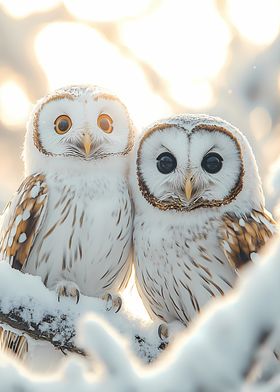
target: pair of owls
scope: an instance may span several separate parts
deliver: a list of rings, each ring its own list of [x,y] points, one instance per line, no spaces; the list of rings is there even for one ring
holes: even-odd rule
[[[137,287],[150,316],[169,322],[177,320],[186,325],[210,298],[222,295],[234,285],[238,268],[249,260],[252,253],[257,252],[274,232],[275,223],[265,209],[261,184],[252,150],[244,136],[235,128],[221,119],[202,115],[182,115],[158,122],[148,129],[137,142],[133,159],[129,158],[134,146],[134,127],[126,108],[118,98],[97,87],[74,86],[58,90],[38,102],[28,124],[24,149],[25,172],[27,176],[2,216],[0,249],[2,259],[6,260],[15,268],[41,277],[46,286],[57,291],[58,295],[72,296],[78,301],[80,292],[85,295],[106,298],[119,307],[120,303],[118,295],[126,285],[130,277],[132,266],[130,254],[133,244]],[[131,195],[128,184],[128,170],[130,179]]]

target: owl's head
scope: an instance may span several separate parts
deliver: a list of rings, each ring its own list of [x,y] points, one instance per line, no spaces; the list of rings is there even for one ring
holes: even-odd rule
[[[134,139],[134,128],[125,105],[115,96],[98,87],[92,86],[71,86],[67,88],[58,89],[42,99],[36,104],[27,126],[24,150],[24,156],[27,173],[42,169],[47,165],[56,168],[63,164],[66,167],[73,169],[82,165],[86,168],[95,165],[117,158],[125,157],[133,147]]]
[[[221,207],[225,211],[239,212],[243,213],[245,209],[259,208],[263,203],[263,194],[256,164],[252,151],[245,137],[234,127],[221,119],[204,115],[181,115],[154,124],[144,133],[137,146],[135,156],[135,182],[133,188],[138,188],[135,196],[138,202],[147,202],[157,209],[167,211],[193,212],[216,210]]]

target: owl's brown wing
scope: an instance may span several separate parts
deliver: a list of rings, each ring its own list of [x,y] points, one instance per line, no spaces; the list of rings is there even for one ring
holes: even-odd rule
[[[13,268],[21,270],[27,260],[33,245],[34,241],[46,214],[46,209],[48,197],[48,190],[44,175],[40,174],[35,174],[26,178],[20,187],[12,200],[7,206],[1,217],[0,248],[0,255],[2,260],[8,261]]]
[[[219,235],[221,245],[230,264],[236,269],[238,269],[251,260],[251,254],[258,252],[273,235],[277,230],[277,224],[269,213],[265,210],[261,211],[253,210],[250,215],[246,215],[240,218],[233,214],[225,214],[223,218],[223,223],[220,228]]]

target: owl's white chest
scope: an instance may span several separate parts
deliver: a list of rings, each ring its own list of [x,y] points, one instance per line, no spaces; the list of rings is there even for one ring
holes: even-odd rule
[[[126,284],[131,268],[129,257],[132,231],[132,211],[126,182],[122,177],[107,178],[101,175],[95,176],[82,176],[78,177],[52,176],[47,175],[46,180],[48,187],[49,198],[47,208],[46,216],[25,267],[25,272],[41,276],[47,287],[53,288],[59,280],[64,279],[74,281],[79,287],[81,293],[91,296],[99,296],[108,291],[118,291]]]
[[[198,225],[177,224],[175,219],[174,224],[147,220],[140,215],[135,218],[134,239],[137,283],[139,292],[152,318],[158,317],[168,322],[177,318],[187,325],[195,315],[210,299],[221,295],[230,289],[236,278],[236,273],[229,265],[219,244],[217,234],[218,222],[213,219],[205,222],[202,226]]]

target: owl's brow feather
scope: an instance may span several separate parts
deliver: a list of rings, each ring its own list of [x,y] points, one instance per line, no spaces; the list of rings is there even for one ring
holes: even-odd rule
[[[204,156],[205,156],[211,151],[217,147],[218,146],[214,145],[206,152],[205,152]]]
[[[166,145],[161,144],[161,146],[160,147],[166,150],[170,153],[174,155],[175,157],[175,155],[170,149],[165,146]]]

